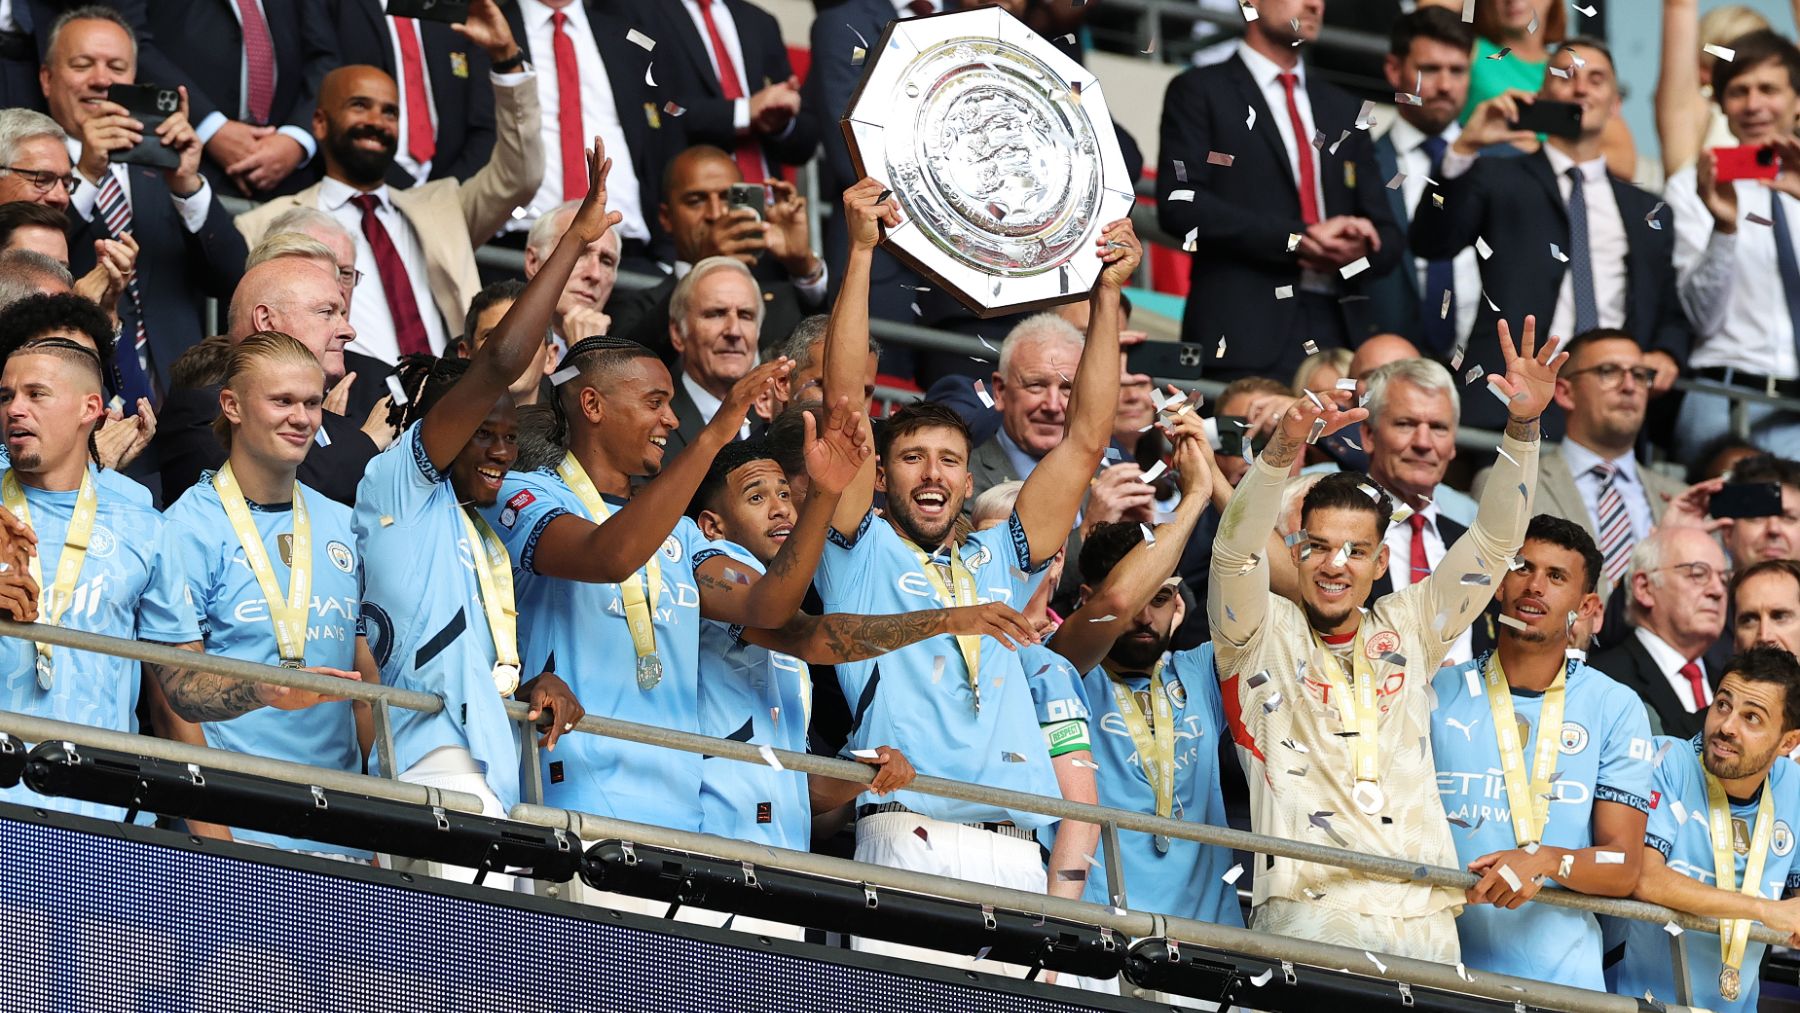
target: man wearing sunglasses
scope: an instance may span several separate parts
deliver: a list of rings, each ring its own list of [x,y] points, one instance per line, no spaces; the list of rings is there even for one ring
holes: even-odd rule
[[[1650,712],[1653,733],[1685,738],[1700,732],[1720,673],[1709,672],[1703,656],[1725,629],[1727,589],[1732,579],[1723,550],[1708,532],[1692,527],[1668,527],[1655,530],[1635,545],[1620,593],[1628,595],[1626,615],[1632,632],[1612,647],[1593,655],[1589,664],[1637,692]]]

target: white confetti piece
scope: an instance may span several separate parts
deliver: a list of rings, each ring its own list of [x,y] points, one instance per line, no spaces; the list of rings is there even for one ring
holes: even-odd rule
[[[1396,103],[1417,106],[1422,106],[1422,97],[1416,94],[1396,92],[1394,96]]]
[[[1278,286],[1275,290],[1275,298],[1278,300],[1284,300],[1293,298],[1294,294],[1294,286],[1290,285]]]
[[[1456,965],[1456,972],[1459,978],[1467,982],[1472,982],[1472,978],[1468,973],[1463,963],[1459,961]]]
[[[1556,243],[1549,244],[1552,257],[1560,262],[1567,263],[1569,260],[1568,256],[1561,251]]]
[[[315,432],[315,442],[321,447],[329,447],[332,441],[325,429],[322,427]]]
[[[985,406],[989,408],[993,408],[995,404],[994,400],[986,389],[982,381],[976,380],[973,385],[975,391],[978,397]]]
[[[853,749],[850,754],[856,758],[860,759],[875,760],[879,758],[879,754],[877,750],[869,749]]]
[[[1305,354],[1309,356],[1317,354],[1318,348],[1315,342],[1310,339],[1302,341],[1302,347]]]
[[[1386,974],[1387,970],[1387,965],[1374,956],[1372,952],[1365,950],[1364,955],[1370,962],[1374,964],[1380,974]]]
[[[1735,57],[1735,50],[1727,47],[1711,44],[1703,45],[1703,51],[1711,55],[1720,60],[1727,62],[1733,62]]]
[[[1197,237],[1198,227],[1189,230],[1183,241],[1182,248],[1184,252],[1197,252]]]
[[[1471,668],[1465,674],[1470,697],[1480,697],[1482,694],[1482,687],[1479,675],[1476,670]]]
[[[1191,189],[1178,189],[1171,192],[1168,199],[1171,202],[1193,202],[1195,195],[1195,191]]]
[[[1558,869],[1555,877],[1559,880],[1566,880],[1572,873],[1574,861],[1575,857],[1573,853],[1566,853],[1560,858]]]
[[[1261,704],[1265,712],[1272,714],[1278,710],[1283,701],[1283,694],[1277,691]]]
[[[1233,164],[1235,156],[1225,153],[1214,151],[1208,153],[1207,160],[1208,164],[1224,167],[1229,167]],[[1191,191],[1188,191],[1190,201],[1192,198]]]
[[[1575,5],[1573,9],[1585,16],[1585,17],[1592,18],[1596,17],[1598,13],[1596,8],[1591,5],[1585,6]]]
[[[1173,161],[1174,172],[1177,182],[1185,183],[1188,182],[1185,163],[1183,160],[1177,159]]]
[[[644,77],[645,84],[652,88],[658,87],[653,75],[654,62],[646,66]]]
[[[1362,104],[1358,114],[1353,124],[1356,130],[1368,130],[1375,122],[1374,114],[1376,103],[1371,100],[1365,100]]]
[[[1477,236],[1475,246],[1479,256],[1482,260],[1489,259],[1492,255],[1492,249],[1483,237]]]
[[[1166,463],[1159,459],[1151,468],[1142,474],[1140,480],[1146,485],[1154,483],[1167,469]]]
[[[1683,928],[1672,921],[1664,923],[1663,929],[1672,937],[1678,937],[1683,934]]]
[[[864,62],[866,58],[866,50],[862,47],[853,47],[851,61],[853,66],[861,66]]]
[[[1117,616],[1110,614],[1093,618],[1088,621],[1098,623],[1101,622],[1110,622],[1116,620]]]
[[[1566,648],[1564,652],[1566,660],[1574,661],[1578,663],[1585,662],[1587,655],[1587,651],[1577,648]]]
[[[1528,628],[1526,624],[1520,620],[1507,614],[1502,613],[1497,616],[1498,622],[1502,625],[1519,630],[1527,630]]]
[[[1156,542],[1156,538],[1153,530],[1147,524],[1139,523],[1140,531],[1145,544],[1154,546]]]
[[[1400,189],[1406,177],[1405,172],[1397,172],[1385,185],[1388,190],[1396,190]]]
[[[938,656],[933,659],[932,683],[935,684],[939,683],[946,669],[946,659],[942,656]]]
[[[392,526],[395,522],[394,518],[390,515],[384,515],[379,518],[380,527],[385,527]]]
[[[1253,129],[1256,121],[1256,109],[1252,106],[1247,108],[1246,129],[1248,130]]]
[[[772,747],[768,745],[761,745],[758,750],[759,754],[767,765],[772,768],[779,771],[785,769],[776,755]]]
[[[1251,977],[1249,980],[1253,987],[1261,988],[1265,986],[1272,978],[1274,972],[1271,968]]]
[[[1679,799],[1670,798],[1670,810],[1678,825],[1686,823],[1688,814],[1685,807]]]
[[[1472,384],[1484,374],[1485,370],[1480,364],[1471,367],[1469,371],[1465,374],[1465,385]]]
[[[1222,876],[1222,881],[1228,885],[1235,885],[1238,880],[1242,875],[1244,871],[1244,866],[1240,863],[1236,864]]]
[[[1507,864],[1503,863],[1497,867],[1496,872],[1512,891],[1519,891],[1523,885],[1521,880],[1513,869]]]
[[[580,375],[580,368],[571,366],[558,371],[552,375],[550,379],[553,386],[559,386],[575,378]]]
[[[1660,231],[1662,228],[1662,224],[1658,217],[1661,212],[1668,206],[1663,202],[1658,202],[1653,208],[1645,217],[1646,225],[1652,229]]]
[[[1227,348],[1227,339],[1223,336],[1221,336],[1216,347],[1215,358],[1221,358],[1225,356]]]
[[[1607,865],[1607,864],[1620,865],[1625,863],[1625,853],[1617,851],[1597,851],[1594,856],[1596,864]]]
[[[1348,559],[1352,547],[1349,542],[1345,542],[1337,550],[1332,559],[1332,564],[1335,568],[1344,566]]]
[[[656,46],[656,41],[644,33],[634,28],[629,30],[627,35],[628,41],[642,48],[648,52],[653,52]]]
[[[679,117],[685,114],[686,109],[673,101],[667,101],[663,107],[663,111],[671,117]]]
[[[1347,280],[1367,270],[1370,265],[1367,257],[1363,257],[1343,266],[1340,270],[1341,277]]]
[[[390,374],[384,380],[395,405],[404,406],[408,404],[409,400],[397,376]]]
[[[1496,52],[1488,55],[1485,59],[1492,60],[1499,60],[1511,53],[1510,47],[1503,47]]]
[[[1329,154],[1336,155],[1341,144],[1350,136],[1351,130],[1343,130],[1337,140],[1331,143],[1327,150]]]
[[[1296,250],[1302,239],[1302,235],[1289,233],[1287,240],[1286,252],[1292,253]]]
[[[1335,382],[1334,389],[1344,391],[1355,391],[1357,387],[1357,380],[1349,378],[1341,378]]]
[[[1510,396],[1504,392],[1494,383],[1495,377],[1490,375],[1488,379],[1487,390],[1503,405],[1509,405],[1511,400]]]
[[[1026,758],[1021,754],[1015,752],[1003,751],[1001,755],[1002,762],[1013,763],[1022,763],[1026,762]]]

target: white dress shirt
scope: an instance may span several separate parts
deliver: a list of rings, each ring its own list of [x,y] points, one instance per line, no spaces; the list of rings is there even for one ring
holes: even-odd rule
[[[1793,326],[1784,297],[1772,227],[1748,221],[1750,215],[1772,222],[1772,191],[1755,181],[1737,180],[1738,229],[1734,235],[1715,232],[1713,217],[1698,194],[1695,170],[1690,167],[1672,175],[1663,194],[1674,213],[1675,246],[1674,259],[1682,307],[1693,323],[1698,342],[1687,360],[1693,368],[1732,368],[1756,375],[1790,379],[1800,376]],[[1791,241],[1800,250],[1800,203],[1789,197],[1780,197]]]
[[[1249,71],[1270,113],[1269,117],[1286,151],[1291,178],[1297,182],[1300,178],[1300,152],[1303,146],[1312,157],[1316,205],[1321,219],[1328,216],[1323,189],[1323,160],[1311,145],[1315,130],[1307,84],[1307,71],[1303,62],[1297,62],[1291,72],[1296,76],[1294,98],[1304,136],[1296,137],[1287,106],[1286,90],[1280,79],[1282,74],[1290,73],[1240,40],[1236,52]],[[1304,270],[1299,287],[1306,291],[1332,293],[1336,292],[1336,279],[1332,276]]]
[[[11,33],[20,31],[13,9],[12,0],[0,0],[0,32]]]
[[[387,32],[390,52],[399,98],[398,146],[395,158],[396,164],[418,184],[428,180],[433,160],[420,163],[413,159],[408,148],[409,108],[408,88],[404,69],[405,63],[400,46],[400,26],[393,17],[383,17]],[[413,34],[419,48],[425,107],[430,118],[433,137],[437,135],[438,116],[425,52],[421,23],[416,19],[411,19],[407,30]]]
[[[709,424],[722,406],[722,400],[714,396],[684,370],[681,376],[681,382],[700,414],[702,425]],[[747,439],[750,434],[749,417],[747,413],[745,420],[740,427],[738,439]]]
[[[1394,147],[1398,169],[1404,176],[1400,187],[1409,218],[1416,215],[1430,176],[1431,158],[1423,146],[1428,136],[1401,117],[1396,117],[1387,136]],[[1470,247],[1458,253],[1452,260],[1455,322],[1455,332],[1459,343],[1468,341],[1481,303],[1481,285],[1479,261],[1476,251]],[[1428,261],[1417,257],[1413,259],[1417,290],[1427,294],[1426,276]],[[1461,126],[1453,121],[1441,135],[1447,145],[1454,143],[1461,131]],[[1426,310],[1435,313],[1438,307],[1434,304]],[[1441,300],[1441,295],[1429,293],[1432,298]],[[1450,152],[1446,146],[1446,160]]]
[[[221,110],[215,110],[193,126],[203,145],[231,118],[248,122],[249,80],[248,58],[243,46],[239,47],[239,106],[234,117],[229,117]],[[305,156],[298,165],[303,166],[316,153],[316,140],[309,132],[291,125],[279,125],[277,132],[299,144]],[[242,32],[242,14],[237,0],[224,4],[239,22]],[[271,94],[280,77],[279,61],[275,61],[271,68]],[[268,26],[272,57],[274,44],[273,26]],[[266,12],[266,6],[262,0],[241,0],[254,3]],[[271,120],[275,119],[276,111],[271,108]],[[263,20],[268,25],[266,13]]]
[[[361,192],[341,181],[328,177],[320,183],[319,207],[349,231],[356,243],[356,266],[366,280],[362,298],[352,300],[349,319],[357,335],[348,348],[391,364],[397,362],[400,352],[394,324],[371,247],[362,229],[363,210],[351,200]],[[436,305],[430,285],[429,270],[417,232],[393,204],[386,184],[370,192],[377,198],[376,217],[387,232],[404,265],[433,353],[442,355],[448,342],[448,331]]]
[[[646,241],[650,238],[633,153],[629,148],[609,78],[582,3],[572,3],[561,9],[567,20],[563,29],[570,37],[577,64],[583,125],[582,135],[584,147],[599,134],[614,165],[608,179],[608,209],[621,212],[620,237]],[[508,231],[525,231],[540,214],[564,202],[559,86],[555,58],[555,28],[551,17],[557,11],[539,0],[519,0],[529,50],[541,71],[537,76],[544,158],[543,180],[526,215],[513,218],[507,225]]]
[[[76,175],[82,182],[70,196],[70,207],[85,221],[94,221],[100,180],[87,178],[79,168],[82,150],[81,141],[71,136],[65,143]],[[201,188],[184,199],[170,191],[171,200],[186,230],[191,234],[197,234],[203,226],[210,211],[212,193],[209,182],[201,175]],[[135,210],[129,175],[129,165],[119,162],[108,162],[108,170],[119,183],[127,204]],[[158,251],[143,251],[143,256],[148,259],[157,255]]]
[[[702,10],[702,4],[709,6],[714,25],[733,65],[741,97],[734,102],[733,127],[740,135],[750,130],[749,97],[756,89],[749,86],[741,43],[732,13],[723,0],[679,0],[694,25],[716,79],[719,72],[718,62]]]
[[[1634,543],[1648,536],[1654,524],[1649,494],[1639,474],[1637,462],[1630,452],[1609,460],[1566,436],[1561,444],[1563,455],[1595,529],[1599,529],[1599,497],[1604,483],[1591,470],[1604,460],[1616,469],[1612,481],[1623,501],[1631,528]]]
[[[1603,156],[1580,164],[1586,213],[1589,254],[1597,313],[1597,326],[1615,328],[1624,327],[1627,302],[1627,281],[1626,264],[1628,244],[1624,225]],[[1565,271],[1548,333],[1552,335],[1574,335],[1575,307],[1572,271]],[[1565,173],[1577,165],[1572,158],[1553,145],[1545,144],[1544,151],[1557,180],[1558,190],[1566,205],[1572,190],[1572,182]],[[1550,256],[1547,248],[1541,251],[1529,251],[1530,255]],[[1496,251],[1495,256],[1505,255],[1511,251]]]
[[[1411,586],[1415,581],[1410,562],[1414,531],[1409,520],[1389,523],[1382,542],[1388,550],[1388,574],[1394,591],[1399,592]],[[1422,530],[1427,565],[1434,572],[1446,554],[1447,546],[1438,528],[1439,508],[1435,501],[1416,513],[1426,519]],[[1472,632],[1466,628],[1450,648],[1441,664],[1448,665],[1462,664],[1472,658]],[[1401,502],[1398,497],[1393,497],[1396,504]]]
[[[1681,653],[1643,626],[1638,626],[1634,632],[1688,713],[1695,713],[1710,705],[1713,696],[1703,657],[1694,659],[1701,672],[1704,699],[1697,704],[1693,697],[1692,687],[1687,677],[1681,674],[1680,669],[1689,662]]]

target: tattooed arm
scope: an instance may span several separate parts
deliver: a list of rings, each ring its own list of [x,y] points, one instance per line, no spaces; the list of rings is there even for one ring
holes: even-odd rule
[[[150,664],[149,668],[154,674],[174,714],[190,722],[225,721],[265,706],[286,710],[297,710],[320,703],[340,701],[343,697],[246,681],[186,667]],[[358,673],[318,666],[305,668],[309,672],[360,681]],[[176,645],[179,649],[203,654],[202,644],[198,641]]]
[[[830,614],[818,617],[802,613],[777,629],[744,629],[743,640],[754,645],[789,654],[811,664],[842,664],[876,657],[938,635],[987,635],[1009,648],[1038,641],[1030,622],[1010,607],[998,602],[972,606],[884,615]]]

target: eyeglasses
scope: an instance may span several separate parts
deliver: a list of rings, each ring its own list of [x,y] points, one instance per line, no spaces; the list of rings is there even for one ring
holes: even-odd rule
[[[1708,586],[1716,575],[1723,584],[1729,586],[1735,573],[1727,568],[1716,569],[1705,561],[1694,561],[1661,567],[1656,570],[1680,570],[1690,583],[1702,587]]]
[[[1626,374],[1630,374],[1640,387],[1651,387],[1656,378],[1657,370],[1648,366],[1627,367],[1609,363],[1564,373],[1563,377],[1571,379],[1585,373],[1593,373],[1603,389],[1611,390],[1620,387]]]
[[[78,177],[72,174],[60,176],[50,170],[32,170],[4,164],[0,169],[18,175],[23,178],[40,192],[46,192],[59,183],[67,193],[73,193],[79,182]]]
[[[354,267],[339,268],[337,272],[339,280],[349,288],[354,289],[359,284],[363,274],[360,270]]]

